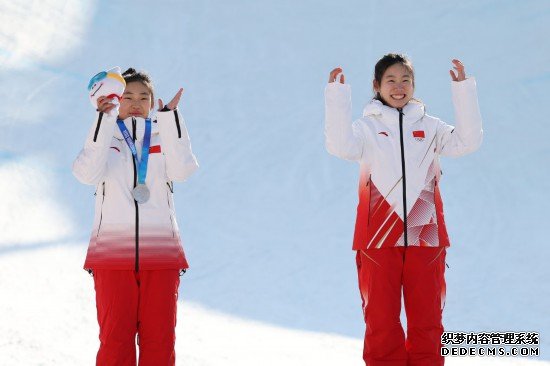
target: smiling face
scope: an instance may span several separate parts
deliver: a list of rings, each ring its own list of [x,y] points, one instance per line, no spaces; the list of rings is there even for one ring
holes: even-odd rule
[[[119,115],[119,119],[125,119],[131,116],[138,117],[147,118],[150,111],[154,106],[151,92],[147,86],[140,82],[128,82],[120,102]]]
[[[383,101],[388,105],[394,108],[402,108],[410,101],[413,96],[414,90],[414,82],[413,75],[410,69],[406,67],[401,63],[396,63],[387,68],[382,77],[380,83],[375,79],[373,83],[374,90],[378,93]]]

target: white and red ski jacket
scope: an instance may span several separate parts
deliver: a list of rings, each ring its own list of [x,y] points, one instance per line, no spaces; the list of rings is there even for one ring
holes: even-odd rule
[[[131,152],[116,123],[116,117],[111,117],[106,114],[98,113],[83,148],[73,164],[73,174],[81,183],[96,185],[95,217],[84,269],[95,269],[147,270],[156,269],[184,269],[188,266],[180,240],[173,202],[173,181],[184,181],[199,167],[192,151],[185,123],[176,111],[158,111],[157,119],[153,121],[146,178],[145,182],[150,191],[150,199],[141,205],[134,200],[131,192],[137,183],[137,167]],[[134,140],[140,159],[145,127],[145,119],[130,117],[123,121]]]
[[[402,246],[417,246],[444,247],[450,245],[444,219],[442,202],[438,185],[441,173],[439,162],[439,155],[457,157],[476,151],[481,144],[483,135],[481,117],[478,104],[475,79],[470,78],[460,82],[452,82],[452,92],[455,111],[456,127],[451,126],[425,113],[423,104],[411,100],[401,111],[383,104],[377,100],[372,100],[364,109],[362,118],[352,122],[351,88],[348,84],[329,83],[325,90],[325,125],[326,147],[328,152],[340,158],[360,162],[359,198],[353,246],[353,250]]]

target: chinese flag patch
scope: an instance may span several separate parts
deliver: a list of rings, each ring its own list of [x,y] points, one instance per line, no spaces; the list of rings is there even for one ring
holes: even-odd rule
[[[425,138],[425,132],[422,130],[416,130],[418,131],[413,131],[413,137],[418,138]]]
[[[149,151],[150,154],[155,153],[160,153],[161,151],[161,146],[159,145],[153,145],[155,146],[150,146]]]

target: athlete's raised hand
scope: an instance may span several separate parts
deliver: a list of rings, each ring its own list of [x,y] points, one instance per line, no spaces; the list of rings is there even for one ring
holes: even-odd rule
[[[331,71],[329,77],[329,81],[327,82],[331,83],[336,82],[337,77],[340,76],[339,78],[339,82],[342,84],[346,83],[345,82],[345,76],[344,76],[342,68],[338,67]]]
[[[97,99],[97,111],[107,114],[117,106],[116,104],[112,103],[113,100],[104,96],[102,96]]]
[[[185,89],[181,88],[179,90],[173,98],[166,106],[169,110],[174,110],[176,109],[178,105],[184,90]],[[158,110],[161,111],[164,107],[162,100],[159,97],[158,102]]]
[[[457,82],[464,81],[466,78],[464,66],[461,61],[457,59],[453,59],[452,62],[454,66],[452,67],[456,70],[456,74],[454,70],[449,70],[452,80]]]

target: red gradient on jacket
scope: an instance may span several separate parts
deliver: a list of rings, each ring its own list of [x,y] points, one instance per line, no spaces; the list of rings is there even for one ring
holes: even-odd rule
[[[395,247],[398,240],[403,233],[404,226],[402,221],[395,211],[394,211],[388,206],[387,210],[377,217],[385,221],[381,221],[381,227],[376,226],[372,227],[378,229],[376,234],[372,238],[367,245],[367,249],[374,248]],[[387,205],[386,201],[383,202]]]
[[[360,250],[400,246],[404,245],[404,222],[395,211],[395,207],[390,204],[382,195],[369,176],[365,176],[360,179],[359,194],[359,203],[357,209],[357,217],[355,227],[353,250]],[[409,246],[434,247],[445,247],[450,245],[443,214],[443,207],[438,185],[438,179],[439,165],[434,161],[428,170],[425,185],[407,216],[407,237]]]
[[[428,171],[428,175],[427,179],[431,179],[427,183],[425,187],[421,192],[417,200],[410,211],[407,217],[408,225],[408,239],[409,245],[435,247],[439,246],[439,241],[435,205],[434,190],[436,178],[435,175],[435,168],[433,165]]]
[[[102,228],[99,234],[94,232],[90,242],[84,268],[122,270],[131,270],[135,268],[136,254],[136,248],[135,231],[127,230],[116,230],[115,226],[111,225],[108,231]],[[171,269],[186,269],[188,265],[178,236],[172,231],[161,228],[155,229],[140,227],[139,236],[139,270]]]
[[[360,185],[359,195],[360,199],[357,216],[353,250],[359,250],[371,248],[388,247],[392,247],[396,245],[397,241],[403,232],[403,222],[394,209],[381,194],[370,178]]]

